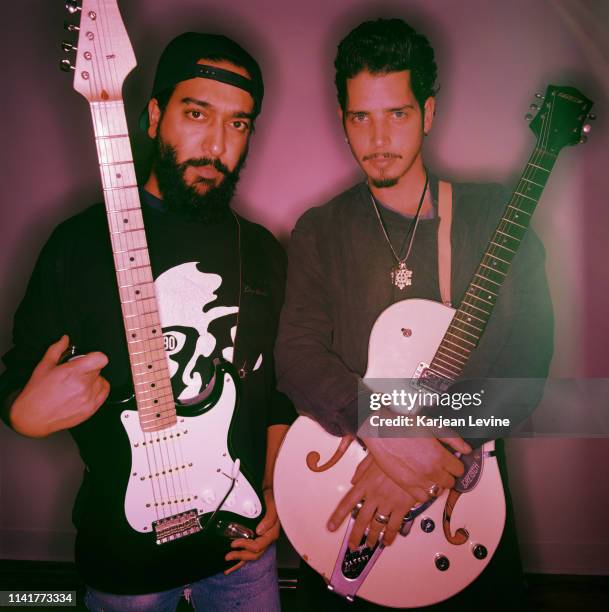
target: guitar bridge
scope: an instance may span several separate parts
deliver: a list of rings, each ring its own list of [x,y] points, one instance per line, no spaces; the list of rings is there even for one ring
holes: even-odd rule
[[[198,514],[196,510],[191,510],[155,521],[152,524],[156,537],[156,544],[159,545],[196,533],[202,530],[201,526],[198,519]]]

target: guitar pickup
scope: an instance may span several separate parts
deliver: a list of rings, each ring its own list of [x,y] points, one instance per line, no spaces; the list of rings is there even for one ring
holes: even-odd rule
[[[416,381],[412,380],[416,386],[433,392],[440,393],[446,392],[454,382],[454,380],[448,378],[431,369],[428,364],[421,362],[413,376]]]
[[[156,544],[159,545],[191,535],[202,530],[201,526],[198,519],[198,513],[195,509],[181,513],[155,521],[152,524],[156,537]]]

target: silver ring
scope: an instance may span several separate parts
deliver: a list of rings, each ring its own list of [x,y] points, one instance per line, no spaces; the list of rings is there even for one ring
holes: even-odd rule
[[[439,485],[434,483],[432,486],[427,489],[427,493],[432,497],[436,497],[439,493],[440,489]]]
[[[374,520],[381,524],[385,525],[388,524],[389,520],[389,516],[379,513],[377,513],[374,518]]]

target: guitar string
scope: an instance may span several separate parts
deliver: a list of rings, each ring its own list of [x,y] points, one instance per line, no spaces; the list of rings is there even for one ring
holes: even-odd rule
[[[523,181],[536,176],[536,173],[530,163],[541,162],[541,166],[545,168],[543,164],[544,151],[547,145],[551,117],[554,110],[554,103],[550,105],[550,117],[543,124],[539,141],[535,148],[519,182],[516,188],[515,197],[509,200],[508,204],[513,204],[516,211],[509,207],[503,215],[493,235],[495,239],[497,230],[502,231],[518,242],[517,248],[523,239],[531,221],[530,218],[526,224],[522,238],[518,238],[510,233],[509,229],[511,224],[509,222],[517,219],[521,219],[517,211],[527,213],[524,205],[524,198],[518,194],[523,193],[526,188]],[[489,258],[497,259],[502,249],[500,245],[490,244],[483,256],[482,263],[491,263]],[[464,336],[464,329],[457,326],[456,322],[462,321],[455,316],[450,324],[454,331],[461,331],[461,334],[455,334],[462,340],[468,340]],[[476,271],[483,278],[492,282],[497,282],[490,275],[493,271],[487,271],[479,265]],[[451,370],[456,370],[455,377],[459,375],[463,368],[464,364],[457,366],[451,365]],[[462,311],[463,305],[471,307],[464,297],[463,302],[458,309]],[[530,214],[532,216],[539,199],[541,195],[535,199],[535,205]],[[516,254],[512,254],[510,260],[510,264]],[[541,182],[542,185],[541,190],[545,186],[545,182]],[[475,292],[477,296],[480,297],[479,292]],[[442,369],[448,371],[447,367]],[[467,310],[462,312],[467,314]],[[479,333],[478,338],[482,335]]]
[[[152,486],[153,500],[156,509],[159,507],[158,502],[162,497],[162,487],[160,482],[158,482],[159,494],[157,498],[155,487],[155,480],[156,476],[159,472],[159,461],[161,464],[161,474],[162,472],[162,455],[158,457],[153,435],[143,432],[146,445],[146,455],[148,467],[148,479]],[[121,189],[117,194],[110,192],[110,200],[120,205],[113,207],[121,212],[113,214],[119,233],[121,226],[119,216],[131,214],[122,212],[123,206],[126,202],[126,209],[131,207],[127,201],[125,192]],[[120,91],[119,79],[109,63],[105,65],[100,61],[102,70],[112,85],[115,91]],[[103,103],[101,107],[106,119],[106,124],[111,128],[108,134],[119,133],[124,133],[123,126],[108,120],[108,106]],[[113,160],[119,159],[122,163],[124,157],[121,153],[120,142],[109,139],[109,148]],[[118,275],[128,279],[127,284],[132,287],[136,286],[134,282],[134,276],[131,270],[128,269]],[[127,253],[131,252],[135,245],[135,237],[130,234],[123,234],[126,238]],[[139,322],[140,316],[139,307],[141,302],[136,298],[134,305],[136,318]],[[95,41],[100,40],[100,47],[104,45],[104,37],[99,35],[99,29]],[[147,343],[143,342],[143,355],[147,356],[149,349]],[[109,23],[109,17],[107,13],[103,17],[104,22]],[[105,50],[99,49],[98,56],[106,55]],[[116,113],[111,113],[112,119],[116,118]],[[162,500],[161,502],[161,510],[164,511]],[[145,474],[138,477],[146,479]],[[130,364],[133,359],[130,353]],[[155,470],[151,470],[153,463]],[[137,321],[135,326],[140,327]],[[136,406],[138,399],[136,393]],[[115,196],[118,195],[118,203]],[[119,102],[119,112],[121,110]],[[158,510],[156,513],[158,519]],[[137,500],[142,502],[145,500]]]
[[[115,160],[116,151],[114,147],[114,142],[112,139],[106,140],[98,140],[98,146],[100,150],[104,152],[106,161],[110,159]],[[151,436],[147,436],[143,431],[146,445],[146,454],[149,476],[153,474],[152,463],[156,464],[156,453],[153,446],[150,454],[151,442]],[[103,37],[100,36],[100,32],[97,26],[99,22],[95,21],[92,29],[94,30],[92,43],[97,57],[102,57],[103,50],[100,48],[103,44]],[[105,125],[111,130],[114,125],[109,120],[106,104],[101,103],[93,107],[100,119],[105,119]],[[93,90],[101,91],[101,83],[98,82],[98,76],[96,71],[91,71],[89,80],[90,86]],[[152,490],[156,517],[159,518],[159,514],[158,510],[159,506],[153,478],[148,477],[152,485]],[[116,201],[114,190],[106,193],[115,210],[117,208],[116,204],[119,204],[118,208],[120,209],[120,202]],[[132,249],[131,236],[128,234],[125,241],[128,251]],[[128,277],[132,280],[132,276],[129,272],[123,276]],[[114,251],[114,236],[111,236],[113,245]],[[98,62],[102,67],[103,73],[103,62]],[[107,75],[111,81],[113,75]],[[107,19],[107,14],[102,17]],[[119,194],[122,194],[122,190],[119,190]],[[128,285],[134,285],[130,281]],[[135,307],[137,313],[137,301]],[[151,463],[151,453],[153,461]],[[116,80],[114,85],[116,88]],[[109,135],[113,132],[109,131]],[[119,285],[121,283],[119,277]],[[110,228],[112,223],[109,223]]]
[[[170,445],[164,445],[160,440],[160,433],[157,439],[157,445],[160,445],[160,460],[162,472],[165,472],[166,480],[168,480],[166,472],[169,471],[173,475],[169,479],[173,487],[173,500],[171,500],[171,495],[169,491],[169,486],[166,487],[169,494],[170,500],[177,504],[184,506],[184,498],[190,497],[184,494],[183,472],[180,468],[180,464],[184,470],[186,464],[183,452],[183,445],[178,442],[177,437],[179,433],[176,420],[176,426],[163,430],[163,442],[169,433]],[[126,202],[128,208],[139,207],[139,199],[133,203],[137,206],[130,206],[130,202]],[[155,466],[158,468],[157,454],[155,451],[153,454]],[[149,435],[149,440],[152,444],[153,451],[156,447],[153,441],[153,435]],[[164,446],[166,452],[169,469],[165,463],[165,459],[163,455]],[[120,88],[119,79],[114,79],[114,87]],[[120,129],[119,133],[127,133],[126,121],[124,128]],[[139,316],[143,313],[139,312],[139,300],[136,304],[136,311]],[[117,75],[110,70],[109,78],[111,79]],[[176,494],[176,474],[177,476],[177,483],[179,491],[179,495]],[[179,451],[180,460],[179,462],[176,450],[176,445]],[[96,40],[101,40],[103,46],[103,37],[97,37]],[[124,112],[118,118],[124,117]],[[119,194],[122,196],[123,192],[119,190]],[[106,125],[111,124],[107,120]],[[118,104],[122,107],[122,102]],[[128,236],[129,243],[131,237]],[[154,496],[154,486],[153,488],[153,498]],[[172,454],[173,456],[173,466],[172,463]],[[117,126],[122,128],[123,125]],[[119,145],[119,141],[115,144]],[[128,276],[132,276],[129,272]],[[150,467],[149,456],[148,461]],[[189,486],[186,490],[190,490]],[[105,105],[104,106],[105,113]]]

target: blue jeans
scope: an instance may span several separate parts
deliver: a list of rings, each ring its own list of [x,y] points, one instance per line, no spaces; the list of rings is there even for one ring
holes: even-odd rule
[[[139,595],[120,595],[105,593],[88,588],[85,597],[85,603],[88,609],[93,612],[174,612],[182,595],[189,601],[195,610],[210,612],[226,612],[236,610],[244,612],[279,612],[280,608],[275,545],[271,545],[257,561],[250,561],[238,570],[226,576],[222,573],[209,576],[191,584],[185,585],[163,592]]]

